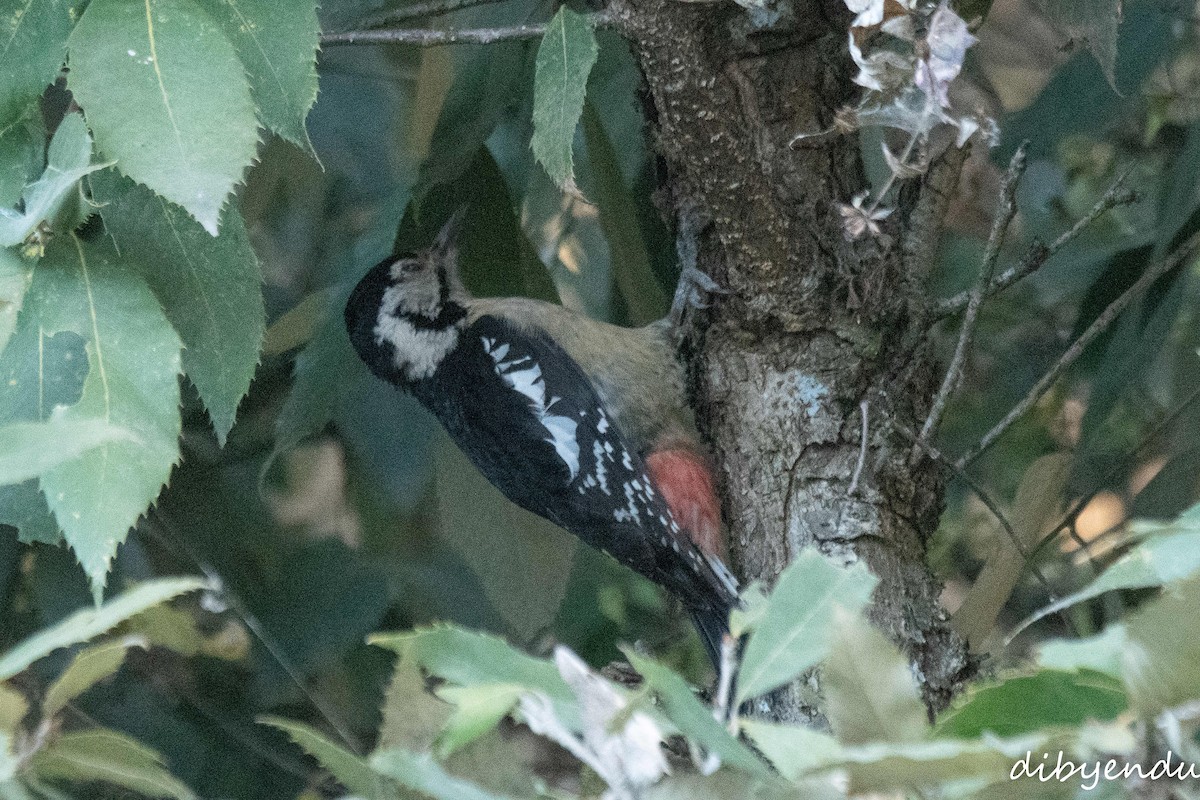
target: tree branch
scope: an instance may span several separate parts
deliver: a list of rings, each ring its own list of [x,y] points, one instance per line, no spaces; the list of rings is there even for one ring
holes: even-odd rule
[[[487,44],[502,41],[533,39],[542,37],[546,30],[546,23],[485,28],[436,30],[411,28],[362,30],[323,34],[320,39],[321,46],[381,44],[406,44],[418,46],[433,46],[457,44]],[[586,15],[593,28],[609,27],[613,22],[605,12],[595,12]]]
[[[1191,236],[1171,254],[1153,265],[1131,286],[1110,304],[1029,391],[1027,395],[971,449],[957,460],[955,466],[961,470],[971,463],[992,445],[1013,423],[1027,412],[1046,392],[1055,381],[1076,361],[1091,342],[1108,328],[1133,299],[1166,273],[1177,266],[1200,246],[1200,230]]]
[[[365,17],[356,23],[358,29],[372,29],[420,18],[437,16],[472,7],[502,2],[505,0],[429,0],[428,2],[418,3],[382,11],[374,15]]]
[[[946,404],[960,382],[976,324],[979,310],[986,295],[1005,236],[1016,212],[1015,194],[1021,177],[1027,166],[1027,141],[1015,150],[1001,186],[1001,205],[992,227],[976,284],[970,293],[957,345],[941,386],[934,399],[914,446],[912,457],[917,456],[917,451],[930,442],[941,420]]]
[[[1055,239],[1049,246],[1035,240],[1026,254],[1018,264],[1004,271],[988,285],[985,297],[995,295],[1041,268],[1048,260],[1065,246],[1078,237],[1102,215],[1113,208],[1137,202],[1140,198],[1137,192],[1123,189],[1123,185],[1132,170],[1126,170],[1114,182],[1091,210],[1068,230]],[[936,302],[930,314],[936,320],[958,313],[968,306],[971,292],[964,291],[952,297]]]

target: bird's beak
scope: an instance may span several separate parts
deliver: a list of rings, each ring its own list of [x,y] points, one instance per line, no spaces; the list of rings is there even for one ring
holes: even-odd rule
[[[436,263],[456,258],[457,252],[457,243],[468,208],[466,203],[454,211],[442,227],[430,249],[432,260]]]

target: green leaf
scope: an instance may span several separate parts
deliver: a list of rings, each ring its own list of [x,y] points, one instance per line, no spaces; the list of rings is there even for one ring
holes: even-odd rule
[[[525,691],[523,687],[511,685],[478,685],[474,686],[454,686],[444,687],[438,691],[438,696],[454,706],[454,711],[438,741],[438,754],[443,758],[477,739],[492,729],[511,712]]]
[[[854,614],[865,607],[877,581],[864,564],[857,563],[850,567],[839,567],[811,549],[805,551],[782,572],[770,596],[768,608],[747,643],[739,672],[737,704],[782,686],[823,659],[829,647],[833,623],[833,610],[836,605]]]
[[[316,56],[319,30],[315,2],[311,0],[201,0],[201,4],[221,25],[234,46],[247,74],[253,99],[263,125],[309,153],[313,152],[304,122],[317,97]]]
[[[822,671],[822,684],[826,698],[825,712],[840,743],[851,745],[878,741],[896,742],[913,741],[924,738],[929,729],[926,712],[908,660],[886,637],[859,614],[835,608],[833,638]]]
[[[554,622],[567,589],[578,541],[548,521],[520,508],[503,497],[447,437],[442,434],[437,452],[437,484],[439,532],[457,551],[478,577],[491,603],[520,641],[528,641]]]
[[[1116,90],[1115,70],[1117,54],[1118,31],[1122,17],[1122,3],[1118,0],[1043,0],[1039,5],[1049,19],[1071,38],[1073,44],[1081,44],[1087,47],[1099,64],[1110,85]]]
[[[783,776],[791,781],[801,774],[814,771],[823,765],[835,762],[841,750],[839,743],[829,734],[803,727],[747,719],[740,722],[740,727]]]
[[[655,277],[647,248],[638,219],[637,207],[621,172],[617,153],[603,126],[597,111],[589,102],[584,108],[583,123],[590,173],[586,186],[598,205],[601,225],[610,250],[611,267],[617,287],[628,308],[631,324],[644,324],[662,317],[668,310],[667,297]]]
[[[397,748],[375,752],[370,759],[370,766],[381,774],[394,779],[404,786],[438,800],[502,800],[503,796],[486,791],[477,785],[449,774],[430,754],[418,754]]]
[[[46,422],[19,422],[0,427],[0,484],[17,484],[36,477],[64,462],[72,460],[101,445],[116,442],[140,443],[138,437],[128,428],[111,424],[101,419],[65,420],[62,413],[55,413]]]
[[[192,800],[195,796],[188,787],[172,776],[165,766],[165,758],[156,751],[118,732],[105,729],[98,729],[64,734],[50,745],[36,754],[31,761],[31,770],[38,778],[85,782],[101,781],[129,789],[154,798],[175,798],[179,800]]]
[[[1122,675],[1134,709],[1142,715],[1153,715],[1164,709],[1200,699],[1200,616],[1196,613],[1200,605],[1200,576],[1165,586],[1162,595],[1125,620],[1127,645],[1121,655]]]
[[[114,239],[121,254],[137,268],[163,306],[169,320],[184,342],[182,365],[208,410],[221,445],[233,424],[240,400],[247,392],[257,366],[265,325],[260,269],[239,212],[230,208],[224,215],[220,235],[210,237],[194,220],[160,197],[108,170],[95,175],[89,180],[107,231]]]
[[[21,244],[42,222],[52,222],[72,196],[79,198],[79,181],[83,177],[105,165],[91,163],[92,143],[82,116],[69,113],[60,124],[53,137],[48,151],[47,166],[40,179],[26,188],[23,195],[24,211],[20,213],[0,208],[0,247],[10,247]]]
[[[719,756],[724,763],[756,777],[766,779],[772,777],[768,766],[748,748],[734,737],[714,718],[712,710],[699,701],[691,688],[680,675],[650,659],[640,656],[630,648],[622,648],[632,667],[645,678],[645,685],[658,696],[665,714],[687,738]]]
[[[81,609],[50,628],[44,629],[20,642],[17,646],[0,656],[0,680],[4,680],[20,672],[34,662],[58,649],[80,643],[101,634],[150,607],[184,593],[207,587],[206,582],[194,577],[153,579],[126,591],[97,608]]]
[[[246,75],[234,49],[216,22],[191,0],[92,0],[69,39],[70,65],[68,85],[83,108],[102,152],[117,160],[120,171],[187,209],[211,235],[217,235],[221,208],[255,155],[257,124]]]
[[[751,632],[759,623],[766,613],[769,606],[768,598],[763,589],[762,583],[756,580],[743,589],[739,594],[741,606],[732,610],[730,617],[730,632],[736,639]]]
[[[258,722],[281,730],[298,746],[315,759],[349,791],[368,800],[384,800],[398,796],[395,789],[389,786],[385,778],[376,773],[363,759],[304,724],[273,716],[259,717]]]
[[[939,736],[972,739],[987,734],[1004,737],[1016,736],[1054,727],[1079,727],[1089,720],[1113,720],[1128,707],[1128,699],[1117,679],[1090,670],[1078,671],[1040,670],[1034,674],[1011,677],[995,683],[972,686],[938,722],[936,731]]]
[[[559,187],[570,193],[576,193],[572,149],[575,133],[583,110],[588,75],[597,59],[598,45],[588,18],[563,5],[548,24],[537,54],[534,90],[532,150],[536,158]]]
[[[1038,664],[1045,669],[1071,671],[1084,669],[1119,677],[1121,673],[1120,662],[1121,654],[1127,646],[1126,627],[1120,623],[1109,624],[1099,635],[1080,639],[1055,639],[1041,643],[1038,649]]]
[[[377,749],[381,750],[396,747],[419,752],[429,751],[442,731],[452,711],[449,705],[433,696],[426,690],[425,679],[419,663],[411,654],[403,652],[397,660],[389,686],[385,694],[382,710],[382,721],[378,734]]]
[[[19,202],[25,187],[42,170],[45,154],[45,134],[39,103],[35,101],[18,114],[16,118],[6,123],[0,121],[0,208],[14,208]]]
[[[64,61],[67,39],[71,31],[73,0],[0,0],[0,60],[0,127],[14,119],[31,99],[40,96],[48,85],[54,81]]]
[[[0,524],[10,525],[18,530],[18,540],[25,543],[39,542],[56,546],[61,540],[61,532],[35,480],[11,486],[0,486]]]
[[[121,266],[106,242],[84,243],[74,237],[54,242],[36,272],[27,303],[45,331],[71,330],[88,338],[89,371],[79,402],[60,413],[64,421],[95,420],[136,430],[141,442],[109,442],[43,474],[40,481],[46,499],[99,598],[110,562],[130,528],[158,495],[178,457],[180,341],[144,281]]]
[[[16,327],[18,316],[22,306],[30,277],[30,269],[12,252],[6,249],[0,249],[0,355],[1,357]]]
[[[23,694],[5,684],[0,683],[0,784],[13,778],[21,764],[16,752],[16,741],[21,722],[28,710],[28,703]]]
[[[53,717],[69,703],[99,682],[112,675],[120,668],[130,647],[146,647],[148,643],[144,639],[134,636],[103,643],[83,650],[76,655],[67,667],[49,687],[42,703],[42,716],[47,719]]]
[[[298,303],[275,319],[267,328],[264,335],[262,353],[264,358],[282,354],[303,346],[312,340],[325,316],[325,310],[332,305],[333,289],[328,287],[313,292],[305,297]]]
[[[1193,521],[1182,520],[1177,525],[1161,529],[1168,532],[1155,533],[1120,558],[1083,589],[1059,600],[1033,614],[1016,627],[1013,636],[1035,622],[1049,615],[1113,590],[1151,588],[1188,577],[1200,570],[1200,526]]]

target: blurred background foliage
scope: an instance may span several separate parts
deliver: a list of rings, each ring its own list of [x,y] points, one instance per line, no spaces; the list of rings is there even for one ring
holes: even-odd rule
[[[118,675],[76,701],[72,713],[135,736],[167,755],[175,775],[203,797],[293,798],[312,785],[314,770],[281,734],[252,722],[267,712],[338,729],[353,742],[371,740],[392,658],[363,642],[368,633],[442,619],[496,632],[539,654],[564,641],[595,666],[620,657],[617,642],[637,641],[700,681],[708,668],[687,624],[649,584],[501,499],[458,453],[419,405],[371,377],[344,340],[339,309],[354,279],[394,248],[422,246],[453,208],[469,203],[461,254],[467,286],[480,295],[521,294],[553,300],[618,323],[639,324],[662,315],[677,271],[673,240],[654,199],[661,168],[650,148],[637,69],[621,38],[599,30],[600,50],[575,148],[579,195],[564,194],[534,162],[529,148],[535,41],[447,47],[329,47],[319,55],[320,97],[307,122],[315,156],[268,135],[237,199],[262,268],[269,329],[262,361],[225,446],[219,447],[196,391],[185,385],[182,460],[162,496],[118,554],[109,591],[154,575],[203,572],[221,581],[226,602],[184,600],[199,641],[194,658],[159,649],[132,652]],[[1021,139],[1031,140],[1031,162],[1001,267],[1020,258],[1035,237],[1048,242],[1082,217],[1120,174],[1143,200],[1108,214],[1037,274],[999,296],[984,312],[979,343],[938,445],[946,453],[963,452],[1014,404],[1081,330],[1156,257],[1200,227],[1200,44],[1191,6],[1159,0],[1126,2],[1112,85],[1090,50],[1072,43],[1030,0],[995,0],[959,91],[997,118],[1003,136],[997,150],[973,152],[930,292],[946,297],[973,282],[997,194],[998,169]],[[977,646],[987,652],[1019,618],[1084,584],[1123,550],[1129,518],[1171,518],[1196,501],[1200,463],[1195,264],[1166,274],[970,472],[1008,510],[1032,509],[1021,521],[1035,538],[1077,501],[1082,513],[1033,558],[1040,575],[1009,565],[1016,593]],[[86,581],[68,550],[43,544],[21,545],[7,531],[0,540],[0,651],[91,601]],[[997,522],[968,487],[956,480],[931,555],[953,612],[1002,538]],[[1043,635],[1094,632],[1123,612],[1121,595],[1109,594],[1029,629],[1003,657],[1014,658]],[[545,0],[510,0],[445,16],[444,25],[475,27],[547,20],[554,8]],[[336,31],[397,2],[334,0],[320,8],[323,29]],[[951,318],[939,336],[949,354],[957,330]],[[35,664],[47,677],[63,667],[62,657]]]

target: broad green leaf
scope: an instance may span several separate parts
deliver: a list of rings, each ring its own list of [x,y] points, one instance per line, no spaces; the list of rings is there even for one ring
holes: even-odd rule
[[[783,685],[821,661],[828,650],[833,624],[833,608],[838,606],[852,613],[862,611],[878,581],[863,564],[857,563],[849,567],[839,567],[809,548],[805,551],[781,573],[769,598],[769,606],[747,643],[739,672],[737,699],[738,704]]]
[[[1032,552],[1047,526],[1056,522],[1061,510],[1064,489],[1070,473],[1072,455],[1067,453],[1052,453],[1037,459],[1026,469],[1013,501],[1010,524],[1019,542],[1015,542],[1000,525],[993,526],[994,545],[966,598],[951,618],[953,626],[975,651],[980,651],[1027,566],[1027,558],[1021,554]]]
[[[768,599],[763,589],[761,582],[755,580],[739,593],[741,607],[734,609],[730,615],[730,631],[733,636],[738,638],[751,632],[759,623],[765,614],[769,606]]]
[[[1200,616],[1196,613],[1200,605],[1200,576],[1165,586],[1161,596],[1143,607],[1124,621],[1128,644],[1121,654],[1122,676],[1134,709],[1143,715],[1153,715],[1165,709],[1200,699]]]
[[[10,247],[21,244],[42,222],[52,222],[70,199],[79,197],[79,180],[105,165],[91,163],[92,143],[83,119],[80,115],[72,113],[65,116],[52,138],[48,152],[46,168],[40,179],[26,188],[23,194],[24,212],[0,209],[0,247]]]
[[[841,748],[837,740],[828,734],[808,728],[749,719],[740,721],[740,727],[756,746],[785,778],[792,780],[801,774],[814,771],[821,766],[836,761]]]
[[[46,422],[19,422],[0,427],[0,484],[17,484],[36,477],[58,465],[74,459],[99,446],[116,442],[140,443],[138,437],[128,428],[111,424],[101,419],[65,420],[62,413],[55,413]]]
[[[0,784],[13,778],[21,764],[15,751],[17,733],[21,722],[28,710],[28,703],[22,693],[6,684],[0,683]]]
[[[212,236],[217,234],[221,209],[253,157],[258,136],[255,114],[246,75],[233,47],[217,23],[192,0],[92,0],[69,38],[70,66],[68,85],[83,108],[103,154],[116,160],[120,171],[186,209]]]
[[[14,119],[31,99],[40,96],[49,84],[53,83],[65,59],[66,45],[73,21],[72,14],[73,0],[0,0],[0,127]]]
[[[306,725],[279,717],[267,716],[257,719],[261,723],[281,730],[298,746],[315,759],[349,791],[368,800],[385,800],[398,797],[394,787],[389,786],[386,779],[371,769],[365,760],[324,736]]]
[[[987,734],[1004,737],[1023,735],[1054,727],[1079,727],[1089,720],[1113,720],[1128,707],[1128,700],[1119,682],[1113,677],[1089,670],[1076,671],[1040,670],[1036,674],[1016,676],[993,683],[973,686],[939,719],[936,730],[938,736],[971,739]]]
[[[180,340],[142,279],[124,268],[106,242],[85,243],[73,237],[54,241],[36,272],[27,302],[46,331],[71,330],[88,338],[89,371],[79,402],[60,413],[64,421],[95,420],[136,430],[139,443],[119,441],[101,445],[41,475],[40,483],[48,503],[99,599],[111,560],[133,524],[158,495],[178,457],[179,405]]]
[[[313,339],[325,315],[325,309],[332,305],[333,290],[327,287],[309,294],[297,304],[274,320],[267,328],[264,335],[262,354],[264,358],[282,354],[305,345]]]
[[[583,110],[588,75],[597,59],[598,45],[593,31],[586,17],[563,5],[548,24],[537,54],[534,90],[532,151],[558,186],[571,193],[576,193],[572,151],[575,134]]]
[[[585,185],[598,206],[600,221],[610,251],[611,267],[616,285],[629,310],[631,324],[644,324],[662,317],[668,311],[668,300],[654,274],[648,250],[638,220],[638,211],[621,171],[617,152],[604,128],[596,109],[588,102],[583,112],[583,127],[591,178]]]
[[[443,758],[475,740],[492,729],[511,712],[524,692],[523,687],[511,685],[477,685],[473,686],[447,686],[438,691],[438,696],[454,706],[454,710],[438,742],[438,753]]]
[[[569,581],[578,541],[548,521],[518,507],[503,497],[447,437],[442,434],[437,451],[437,484],[439,532],[457,551],[478,577],[492,605],[505,621],[519,641],[528,641],[552,624],[556,618]]]
[[[89,371],[86,339],[73,331],[48,332],[42,324],[36,286],[31,282],[14,332],[5,351],[0,354],[0,424],[21,421],[46,421],[57,406],[70,406],[78,402]]]
[[[114,239],[120,254],[139,271],[163,306],[168,319],[183,340],[182,366],[208,409],[221,445],[233,425],[238,405],[248,389],[258,362],[265,324],[259,264],[252,249],[240,213],[231,208],[225,212],[220,235],[210,236],[180,209],[150,191],[107,170],[93,176],[89,181],[107,231]]]
[[[43,169],[45,153],[45,134],[39,103],[35,102],[30,104],[13,119],[7,122],[0,122],[0,208],[11,208],[16,206],[21,199],[24,189]]]
[[[1200,527],[1181,525],[1173,528],[1173,532],[1152,535],[1120,558],[1083,589],[1059,600],[1040,610],[1022,622],[1014,632],[1014,636],[1035,622],[1049,615],[1113,590],[1151,588],[1188,577],[1200,570]]]
[[[30,270],[15,253],[6,249],[0,249],[0,355],[1,357],[16,327],[18,315],[23,303],[30,276]]]
[[[38,778],[82,782],[101,781],[132,790],[148,797],[191,800],[196,797],[189,788],[171,775],[165,764],[165,758],[156,751],[116,731],[105,728],[64,734],[32,758],[30,769]]]
[[[1089,670],[1117,677],[1121,675],[1120,662],[1121,654],[1127,646],[1126,627],[1120,623],[1111,623],[1100,634],[1082,639],[1054,639],[1039,644],[1037,664],[1046,669],[1071,671],[1076,670]]]
[[[714,718],[712,710],[698,700],[693,690],[680,675],[650,659],[640,656],[629,647],[622,650],[635,670],[643,676],[646,686],[658,696],[665,714],[687,738],[719,756],[724,763],[759,778],[770,778],[771,772],[767,765],[748,748],[734,737]]]
[[[402,785],[436,800],[503,800],[503,796],[489,792],[475,784],[449,774],[429,753],[416,754],[398,747],[376,752],[370,759],[370,766],[380,774],[396,780]]]
[[[924,738],[929,729],[926,712],[908,660],[886,637],[859,614],[835,608],[834,616],[835,632],[822,671],[822,685],[825,696],[824,710],[839,741],[850,745],[881,741],[892,742],[914,741]]]
[[[221,25],[234,46],[247,74],[253,99],[263,124],[282,137],[308,152],[313,153],[304,121],[317,97],[316,55],[319,32],[315,0],[201,0],[201,4]]]
[[[80,643],[101,634],[150,607],[166,601],[181,594],[207,587],[206,581],[191,577],[153,579],[124,592],[97,608],[83,608],[51,627],[44,629],[20,642],[17,646],[0,656],[0,680],[4,680],[20,672],[34,662],[58,649]]]
[[[84,649],[75,656],[66,668],[48,688],[42,704],[42,718],[51,718],[64,708],[67,704],[99,682],[112,675],[120,668],[130,647],[147,647],[147,642],[139,637],[125,637]]]

